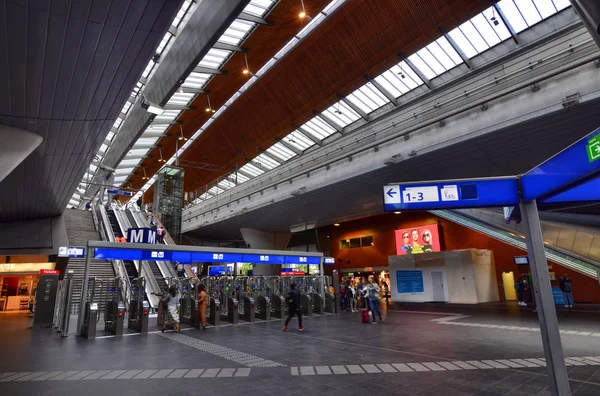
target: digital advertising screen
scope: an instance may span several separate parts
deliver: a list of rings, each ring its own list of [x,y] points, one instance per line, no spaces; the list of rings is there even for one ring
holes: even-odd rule
[[[439,229],[437,224],[415,227],[395,231],[396,249],[397,255],[418,254],[433,252],[438,252],[441,250],[439,236]]]

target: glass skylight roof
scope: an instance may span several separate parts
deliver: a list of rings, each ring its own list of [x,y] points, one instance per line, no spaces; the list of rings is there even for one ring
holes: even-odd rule
[[[286,161],[296,156],[296,153],[288,148],[284,145],[280,143],[276,143],[268,149],[266,151],[270,154],[274,156],[282,161]]]
[[[250,176],[255,177],[260,175],[264,173],[265,172],[250,163],[248,163],[243,166],[239,168],[240,171]]]
[[[174,36],[169,32],[167,32],[159,44],[156,50],[156,53],[160,55],[162,55],[163,52]]]
[[[330,107],[322,113],[341,127],[345,127],[348,125],[361,118],[361,116],[357,113],[343,101],[339,101],[339,102]]]
[[[421,80],[407,64],[403,61],[374,79],[385,89],[397,98],[423,84]]]
[[[213,75],[202,73],[192,72],[186,79],[182,85],[182,87],[187,87],[201,89],[208,81]]]
[[[263,153],[254,158],[253,162],[257,164],[258,165],[270,170],[276,167],[280,166],[280,163],[274,160],[270,157],[267,155]]]
[[[153,121],[160,125],[161,120],[163,122],[168,121],[172,121],[176,120],[179,116],[181,112],[180,110],[165,110],[162,114],[158,115],[157,114]]]
[[[218,184],[218,185],[221,189],[226,190],[235,187],[235,183],[231,182],[228,178],[221,180]]]
[[[253,0],[245,7],[244,12],[261,18],[265,16],[271,8],[275,2],[271,0]]]
[[[307,137],[300,131],[295,130],[285,137],[282,140],[292,146],[299,150],[303,151],[310,147],[311,147],[316,143]]]
[[[195,94],[191,93],[186,93],[176,92],[172,96],[167,103],[167,104],[172,105],[176,105],[185,106],[189,105],[195,96]]]
[[[220,69],[221,67],[227,60],[232,53],[231,51],[217,49],[211,48],[208,52],[203,59],[199,62],[199,66],[214,69]]]
[[[367,114],[381,107],[390,101],[376,88],[369,82],[346,97],[348,100],[352,102],[355,106],[359,108]]]
[[[336,132],[336,130],[324,121],[318,116],[316,116],[301,127],[302,131],[306,131],[318,139],[322,140]]]
[[[185,0],[173,21],[172,24],[175,28],[179,27],[180,24],[183,19],[186,15],[189,9],[192,4],[192,0]]]
[[[144,78],[148,78],[148,77],[154,68],[156,64],[153,60],[150,60],[142,73],[142,77]]]
[[[245,39],[247,35],[256,25],[255,23],[242,20],[236,19],[219,39],[218,41],[228,44],[233,45],[238,45]]]
[[[223,189],[218,187],[219,186],[214,186],[208,190],[208,192],[214,195],[220,194],[225,191]]]

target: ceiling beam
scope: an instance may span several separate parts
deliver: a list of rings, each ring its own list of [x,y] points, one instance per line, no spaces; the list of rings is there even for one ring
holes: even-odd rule
[[[312,141],[319,146],[323,146],[323,142],[322,140],[315,137],[312,134],[301,127],[296,127],[295,129],[308,139]]]
[[[369,121],[369,117],[367,113],[366,113],[352,102],[342,95],[341,94],[337,94],[338,98],[345,104],[358,114],[365,120]]]
[[[442,34],[450,44],[460,57],[465,64],[466,64],[469,69],[473,69],[472,63],[468,57],[461,48],[451,36],[441,27],[439,29]]]
[[[197,66],[194,70],[194,72],[199,73],[217,75],[226,75],[229,73],[228,72],[217,69],[200,66]]]
[[[406,64],[423,82],[430,90],[431,88],[431,83],[429,79],[422,73],[422,71],[417,68],[407,57],[400,53],[400,57]]]
[[[385,96],[394,106],[398,106],[398,101],[396,97],[386,89],[378,82],[373,78],[365,74],[364,76],[367,81],[369,82]]]
[[[327,116],[314,110],[313,109],[313,113],[321,118],[326,123],[331,127],[341,134],[345,133],[344,132],[343,128],[340,126]]]
[[[263,154],[271,159],[281,165],[285,163],[286,162],[282,159],[274,156],[265,150],[258,148],[259,152],[262,154]]]
[[[217,42],[213,47],[213,48],[218,49],[235,52],[240,52],[244,53],[248,51],[247,50],[241,47],[228,44],[220,42]]]
[[[204,90],[196,88],[188,87],[181,86],[177,91],[177,92],[184,93],[201,94],[205,94],[208,92]]]
[[[516,44],[519,44],[518,37],[518,35],[516,31],[510,23],[508,19],[501,8],[500,8],[496,2],[493,2],[493,6],[496,12],[497,13],[511,35],[512,38]]]
[[[243,12],[239,14],[238,19],[244,20],[249,22],[253,22],[259,24],[271,26],[273,23],[263,18],[258,17],[247,13]]]
[[[245,158],[245,161],[248,163],[252,164],[252,165],[266,173],[267,172],[271,169],[269,169],[267,168],[255,161],[247,158]]]
[[[277,138],[275,138],[275,140],[278,144],[279,143],[288,149],[292,151],[296,154],[298,155],[302,155],[303,154],[301,150],[298,149],[292,145],[281,139]]]
[[[170,104],[166,104],[163,108],[165,110],[183,110],[181,111],[190,110],[196,110],[196,108],[194,107],[189,106],[185,105]]]

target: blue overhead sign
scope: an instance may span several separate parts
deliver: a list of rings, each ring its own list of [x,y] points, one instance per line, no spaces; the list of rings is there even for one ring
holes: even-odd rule
[[[335,259],[332,257],[324,257],[323,262],[325,264],[335,264]]]
[[[94,255],[94,259],[109,260],[140,260],[163,261],[175,261],[183,264],[187,264],[195,262],[239,263],[270,264],[320,264],[321,257],[317,256],[249,254],[233,253],[209,252],[173,251],[155,249],[138,249],[116,248],[95,248]]]
[[[85,256],[85,247],[73,247],[69,246],[71,247],[59,247],[58,256],[59,257],[80,258],[84,258]]]
[[[591,179],[594,175],[600,171],[600,161],[596,160],[600,157],[600,128],[580,140],[525,174],[521,178],[521,182],[523,193],[523,197],[525,201],[551,196],[555,193],[561,193],[569,188],[573,183],[584,182]]]
[[[132,192],[128,191],[121,190],[115,189],[108,189],[106,190],[107,194],[115,195],[132,196],[133,194]]]
[[[417,210],[447,209],[484,207],[509,206],[518,205],[520,200],[517,177],[508,178],[472,179],[425,183],[427,182],[387,185],[383,189],[385,211]]]
[[[600,201],[600,179],[594,179],[585,183],[551,197],[541,202],[543,204],[560,204],[584,202],[596,202]]]

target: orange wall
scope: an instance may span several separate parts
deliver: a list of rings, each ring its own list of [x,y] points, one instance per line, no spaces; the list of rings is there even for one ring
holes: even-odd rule
[[[513,261],[513,256],[526,255],[525,251],[491,238],[462,226],[445,220],[426,212],[405,212],[398,215],[390,214],[382,215],[344,223],[337,227],[331,227],[330,241],[332,257],[336,258],[336,264],[331,269],[362,267],[387,266],[389,255],[396,255],[394,230],[436,224],[440,225],[440,242],[443,250],[456,250],[472,248],[483,249],[488,249],[494,252],[497,282],[501,284],[501,272],[506,271],[514,271],[516,276],[520,276],[520,267],[515,265]],[[556,273],[557,279],[564,273],[569,273],[573,283],[573,293],[575,302],[600,303],[600,287],[597,281],[593,279],[569,270],[557,264],[550,262],[553,267],[551,271]],[[339,250],[339,240],[362,236],[373,236],[373,247]],[[558,281],[552,282],[554,286],[558,286]]]

